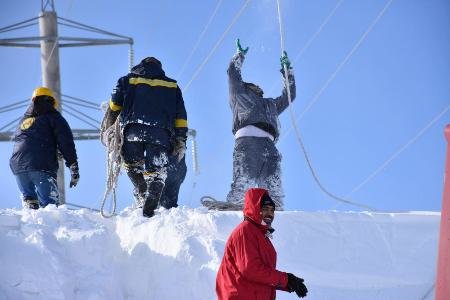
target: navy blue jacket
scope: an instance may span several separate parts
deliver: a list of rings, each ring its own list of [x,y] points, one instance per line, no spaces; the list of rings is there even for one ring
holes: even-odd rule
[[[171,137],[175,136],[186,137],[187,133],[187,116],[181,91],[176,81],[165,76],[163,69],[158,64],[145,64],[141,62],[133,68],[131,72],[118,80],[117,85],[112,94],[109,105],[109,110],[116,113],[120,112],[120,122],[123,130],[128,124],[135,123],[143,124],[159,128],[166,129]],[[112,123],[115,119],[113,113],[112,118],[107,123]]]
[[[58,111],[54,109],[51,102],[36,100],[30,105],[20,123],[20,125],[15,134],[14,139],[15,143],[13,153],[10,159],[10,166],[13,173],[16,174],[29,171],[44,171],[56,173],[58,169],[57,150],[58,148],[62,154],[68,167],[77,161],[77,156],[72,133],[70,128],[67,122]]]

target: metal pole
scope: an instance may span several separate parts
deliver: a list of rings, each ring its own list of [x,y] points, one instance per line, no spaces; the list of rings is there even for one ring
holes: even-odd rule
[[[42,11],[39,16],[39,20],[40,36],[43,38],[40,43],[41,55],[42,85],[49,88],[54,92],[55,96],[59,101],[59,105],[57,109],[61,112],[61,98],[60,77],[59,52],[57,22],[57,16],[55,11]],[[59,200],[60,204],[65,204],[64,167],[64,162],[61,157],[59,160],[59,167],[57,175],[57,182],[60,195]]]
[[[444,184],[443,201],[441,213],[440,234],[438,253],[438,257],[436,281],[436,287],[435,300],[450,300],[450,124],[445,127],[445,136],[447,140],[447,150],[446,163],[444,177]]]

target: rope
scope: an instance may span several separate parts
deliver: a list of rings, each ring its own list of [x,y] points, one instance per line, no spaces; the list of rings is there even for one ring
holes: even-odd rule
[[[290,84],[288,74],[288,70],[286,65],[284,65],[285,88],[286,87],[289,104],[289,111],[291,119],[292,125],[294,129],[296,136],[309,168],[314,179],[317,184],[322,191],[323,192],[334,200],[369,210],[370,211],[375,211],[375,209],[369,206],[348,200],[335,195],[327,190],[323,185],[319,179],[313,167],[303,142],[296,123],[295,118],[292,107],[292,103],[290,89]],[[279,26],[280,40],[281,52],[283,56],[284,53],[284,40],[283,27],[280,6],[280,0],[277,0],[277,6]]]
[[[123,142],[123,138],[121,132],[119,118],[117,118],[115,123],[111,126],[109,128],[105,128],[104,122],[101,127],[101,136],[102,142],[104,142],[107,149],[107,176],[106,187],[104,195],[102,200],[100,209],[101,215],[105,218],[109,218],[115,215],[116,206],[117,200],[116,193],[117,183],[120,173],[120,167],[122,162],[122,158],[120,154],[120,150],[122,146]],[[112,205],[112,209],[109,213],[105,212],[104,207],[107,199],[111,194]]]
[[[220,38],[216,43],[213,48],[202,63],[201,64],[194,73],[192,77],[188,83],[182,91],[184,93],[186,92],[192,83],[196,78],[198,76],[202,69],[206,64],[217,49],[229,31],[233,26],[247,6],[249,4],[250,0],[246,0],[242,7],[240,9],[236,14],[229,25]]]

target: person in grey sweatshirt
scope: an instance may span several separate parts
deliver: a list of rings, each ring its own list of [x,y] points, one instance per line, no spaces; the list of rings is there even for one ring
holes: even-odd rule
[[[279,135],[279,123],[278,116],[289,106],[289,101],[286,86],[283,88],[282,95],[276,98],[265,98],[260,87],[252,83],[244,82],[241,75],[241,68],[248,50],[242,48],[238,38],[237,43],[237,52],[232,58],[228,68],[229,88],[229,102],[233,117],[232,131],[235,138],[235,144],[233,156],[233,181],[226,200],[230,205],[243,207],[245,191],[252,187],[264,188],[268,190],[278,210],[283,210],[283,192],[281,178],[281,156],[275,145]],[[295,100],[296,88],[292,67],[285,51],[281,59],[281,72],[284,78],[284,69],[287,68],[291,100]]]

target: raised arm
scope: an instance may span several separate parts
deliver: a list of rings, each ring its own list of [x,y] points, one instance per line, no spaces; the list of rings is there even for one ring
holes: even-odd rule
[[[291,64],[289,60],[286,52],[285,51],[280,59],[281,64],[281,68],[280,72],[282,73],[284,81],[282,95],[276,98],[275,101],[278,113],[281,114],[289,105],[289,100],[286,86],[285,69],[286,69],[288,74],[288,78],[291,101],[294,101],[296,94],[296,89],[295,80]]]
[[[233,90],[238,86],[242,84],[241,68],[247,52],[249,48],[247,46],[244,50],[240,44],[240,40],[238,38],[236,42],[237,51],[236,53],[231,60],[227,71],[229,78],[230,91],[231,90]]]

